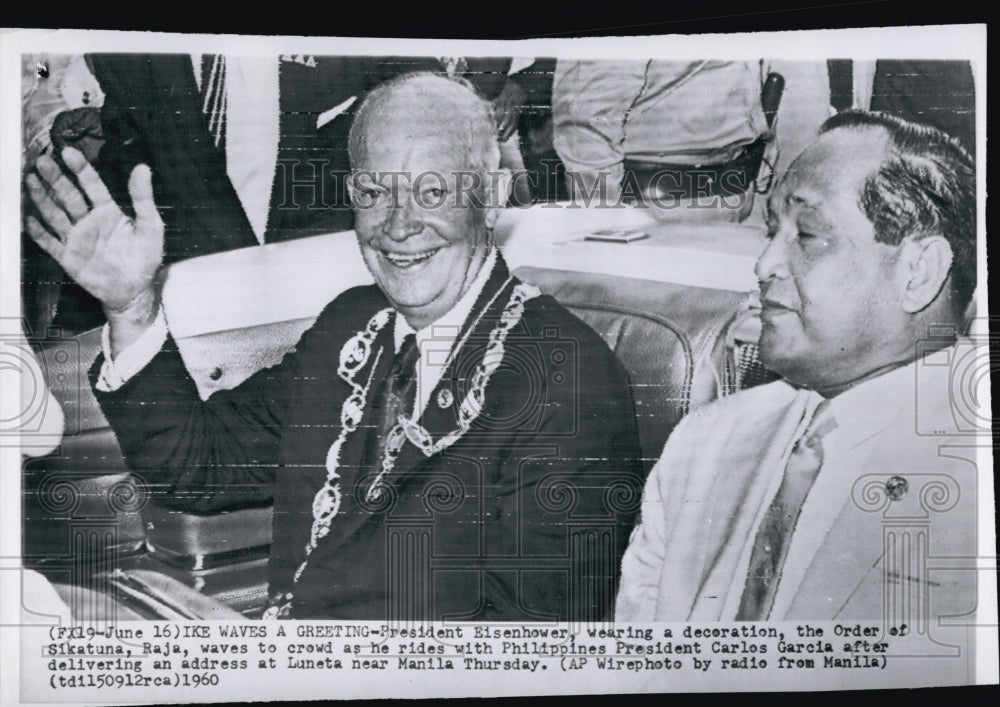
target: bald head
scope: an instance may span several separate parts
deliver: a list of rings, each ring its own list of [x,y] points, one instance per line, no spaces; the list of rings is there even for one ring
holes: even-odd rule
[[[490,106],[466,83],[427,73],[405,75],[377,87],[362,104],[351,128],[349,145],[352,171],[350,187],[355,213],[355,230],[363,257],[376,282],[398,313],[402,314],[414,329],[422,330],[452,310],[470,288],[491,252],[493,228],[508,198],[509,180],[506,171],[499,169],[499,151]]]
[[[412,73],[397,77],[379,86],[370,93],[356,114],[349,136],[349,155],[352,168],[357,169],[365,162],[372,145],[388,137],[413,143],[434,142],[452,145],[456,150],[461,149],[467,157],[467,168],[483,173],[499,168],[500,157],[491,105],[477,94],[471,84],[461,79],[452,79],[430,73]]]

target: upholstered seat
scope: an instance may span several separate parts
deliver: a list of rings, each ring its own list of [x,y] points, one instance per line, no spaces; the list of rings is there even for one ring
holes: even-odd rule
[[[524,267],[515,274],[554,296],[601,335],[623,363],[629,374],[635,403],[641,449],[647,474],[660,454],[670,431],[691,408],[713,400],[726,392],[727,360],[724,344],[726,329],[747,298],[739,293],[603,275]]]

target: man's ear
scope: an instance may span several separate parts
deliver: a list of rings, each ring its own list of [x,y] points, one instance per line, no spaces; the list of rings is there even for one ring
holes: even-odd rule
[[[903,288],[901,302],[904,311],[911,314],[922,311],[938,298],[947,280],[952,266],[953,254],[949,241],[939,234],[912,236],[904,240],[900,262],[902,269],[901,275]]]
[[[510,169],[503,168],[489,171],[486,176],[486,181],[484,193],[485,203],[485,226],[492,230],[506,205],[510,195],[512,183]]]

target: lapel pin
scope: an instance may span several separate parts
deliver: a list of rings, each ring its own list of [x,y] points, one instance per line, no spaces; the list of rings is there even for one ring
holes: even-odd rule
[[[453,405],[454,399],[452,392],[448,388],[443,388],[438,392],[437,400],[438,408],[445,409]]]
[[[885,487],[888,496],[892,501],[897,501],[903,498],[908,491],[908,482],[904,477],[898,476],[893,476],[887,480]]]

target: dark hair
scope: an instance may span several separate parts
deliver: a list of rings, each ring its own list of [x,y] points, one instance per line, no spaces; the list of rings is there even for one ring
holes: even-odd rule
[[[906,236],[939,233],[947,240],[952,250],[951,286],[956,303],[962,309],[969,303],[976,287],[976,189],[974,160],[958,140],[935,128],[914,123],[890,114],[852,110],[839,113],[828,119],[820,128],[820,134],[837,129],[857,129],[880,128],[888,134],[890,145],[887,157],[876,171],[868,177],[860,195],[860,207],[874,226],[876,241],[897,246]]]

